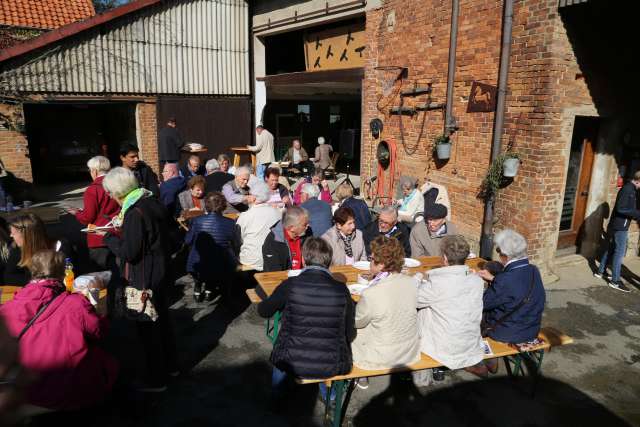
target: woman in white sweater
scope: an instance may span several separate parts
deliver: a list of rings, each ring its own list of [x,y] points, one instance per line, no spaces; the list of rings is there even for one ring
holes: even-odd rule
[[[422,194],[417,187],[416,179],[409,177],[404,177],[399,181],[404,198],[397,201],[401,204],[398,209],[398,219],[402,222],[411,224],[414,222],[414,218],[416,214],[424,211],[424,199]]]

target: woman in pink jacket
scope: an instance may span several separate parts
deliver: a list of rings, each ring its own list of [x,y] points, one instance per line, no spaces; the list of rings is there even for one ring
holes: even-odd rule
[[[320,191],[319,200],[323,200],[331,205],[333,202],[330,190],[327,181],[323,179],[323,171],[320,169],[315,169],[314,173],[312,174],[310,178],[303,178],[298,182],[294,192],[294,205],[300,205],[301,203],[300,196],[302,188],[305,183],[311,183],[319,186]]]
[[[66,410],[87,407],[102,401],[110,391],[116,379],[118,369],[116,360],[95,344],[105,336],[107,329],[106,319],[98,316],[93,307],[83,295],[67,293],[61,281],[64,275],[64,254],[45,249],[33,255],[30,268],[32,279],[25,287],[16,293],[13,299],[0,307],[0,313],[3,317],[11,334],[19,339],[20,362],[34,377],[34,382],[28,387],[27,400],[30,404],[51,409]]]

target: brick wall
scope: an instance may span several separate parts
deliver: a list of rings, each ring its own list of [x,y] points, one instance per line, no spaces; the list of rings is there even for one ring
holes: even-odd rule
[[[136,124],[137,140],[140,151],[140,156],[158,175],[159,171],[159,163],[157,137],[156,103],[138,103],[136,106]]]
[[[451,199],[453,220],[476,246],[480,235],[484,205],[477,195],[489,163],[494,113],[466,113],[471,84],[474,80],[496,85],[501,41],[502,1],[486,0],[465,0],[460,3],[459,26],[453,112],[461,129],[453,135],[452,159],[445,163],[437,163],[431,155],[433,139],[443,131],[444,115],[442,111],[420,112],[412,117],[402,116],[405,144],[401,143],[400,116],[389,115],[389,107],[401,105],[397,90],[433,83],[432,101],[445,103],[450,22],[450,2],[437,0],[385,1],[383,8],[367,13],[367,38],[370,46],[363,85],[363,129],[368,129],[369,120],[380,117],[385,125],[383,138],[394,138],[398,144],[398,162],[402,174],[418,177],[422,183],[427,178],[447,186]],[[585,81],[574,78],[579,70],[557,9],[557,0],[524,0],[515,3],[513,36],[505,126],[502,140],[503,150],[509,145],[523,157],[521,168],[513,183],[500,192],[496,204],[496,228],[511,227],[527,236],[531,256],[547,270],[555,253],[573,120],[576,114],[596,115]],[[362,175],[375,175],[375,144],[369,132],[363,132]],[[383,88],[390,75],[374,68],[388,65],[408,66],[408,78],[396,83],[394,90],[385,95]],[[426,95],[415,98],[405,98],[404,105],[410,106],[425,103]]]
[[[28,145],[26,136],[21,132],[10,129],[5,122],[0,128],[0,158],[3,162],[6,169],[20,179],[28,182],[32,182],[32,176],[31,163],[29,157]],[[0,104],[0,112],[6,117],[10,117],[14,118],[23,117],[22,107],[19,105]],[[24,123],[23,119],[19,119],[20,123]]]

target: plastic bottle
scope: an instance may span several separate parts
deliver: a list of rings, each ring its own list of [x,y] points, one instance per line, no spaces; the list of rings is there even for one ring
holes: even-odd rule
[[[71,261],[71,258],[66,258],[65,261],[65,270],[64,283],[67,291],[72,292],[73,292],[74,288],[73,287],[75,275],[74,277],[73,266],[73,265]]]

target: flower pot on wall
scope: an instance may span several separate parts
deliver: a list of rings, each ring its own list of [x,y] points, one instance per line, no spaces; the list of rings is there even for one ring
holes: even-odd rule
[[[440,144],[436,145],[436,150],[438,159],[442,160],[449,159],[451,154],[451,150],[452,144],[448,143],[444,143],[446,144]]]
[[[503,162],[503,175],[506,177],[515,177],[518,171],[520,163],[520,159],[516,158],[506,158]]]

